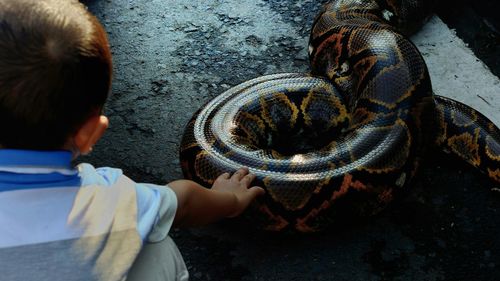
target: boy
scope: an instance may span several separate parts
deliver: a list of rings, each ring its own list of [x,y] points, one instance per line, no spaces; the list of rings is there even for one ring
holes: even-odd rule
[[[258,196],[265,192],[259,187],[249,187],[254,177],[245,167],[234,173],[221,175],[209,190],[188,180],[173,181],[166,186],[135,183],[121,173],[120,169],[106,168],[96,169],[87,163],[72,167],[70,163],[76,156],[90,152],[108,126],[108,119],[101,114],[111,83],[111,56],[105,32],[97,20],[77,0],[0,0],[0,273],[3,280],[187,280],[188,274],[182,258],[168,233],[172,226],[190,226],[206,224],[225,217],[236,217]]]

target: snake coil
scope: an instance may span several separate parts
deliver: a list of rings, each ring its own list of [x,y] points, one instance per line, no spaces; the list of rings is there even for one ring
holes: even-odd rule
[[[181,143],[180,155],[184,176],[209,187],[219,174],[246,166],[257,176],[255,183],[264,187],[268,193],[256,203],[262,215],[255,221],[272,230],[295,229],[304,233],[320,229],[343,217],[372,215],[383,209],[412,179],[427,147],[435,144],[460,157],[483,172],[495,182],[500,184],[500,129],[474,109],[452,100],[434,95],[426,65],[419,51],[406,36],[417,29],[426,19],[432,9],[431,1],[415,0],[336,0],[326,4],[316,18],[312,27],[309,44],[311,74],[288,73],[263,76],[243,83],[228,90],[209,102],[196,113],[188,124]]]

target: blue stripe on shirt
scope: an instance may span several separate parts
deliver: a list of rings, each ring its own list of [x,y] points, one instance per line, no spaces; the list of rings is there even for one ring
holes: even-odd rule
[[[42,188],[63,187],[80,186],[81,180],[78,174],[72,175],[63,175],[58,173],[38,174],[25,174],[6,172],[0,172],[0,192],[5,191],[28,189]]]
[[[31,150],[9,149],[0,149],[0,166],[17,167],[35,166],[42,167],[47,167],[68,169],[72,169],[71,163],[72,157],[72,153],[69,151],[60,150],[56,151],[39,151]]]
[[[9,149],[0,149],[0,192],[4,191],[39,188],[58,187],[80,186],[81,180],[76,170],[72,173],[64,174],[50,170],[65,169],[71,172],[72,168],[71,164],[72,154],[70,151],[40,151]],[[31,173],[23,172],[23,168],[43,168],[48,170],[44,173]]]

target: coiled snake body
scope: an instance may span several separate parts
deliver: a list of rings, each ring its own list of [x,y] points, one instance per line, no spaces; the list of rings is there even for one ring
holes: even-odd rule
[[[278,230],[290,228],[305,232],[314,231],[332,223],[341,216],[362,216],[374,214],[383,208],[409,183],[428,147],[435,144],[460,157],[482,171],[496,183],[500,183],[500,130],[484,116],[471,108],[455,101],[433,95],[431,84],[427,68],[417,48],[402,33],[411,33],[425,20],[432,8],[428,1],[408,0],[336,0],[325,5],[313,24],[309,45],[311,74],[299,74],[289,73],[264,76],[237,85],[212,100],[197,112],[187,126],[181,145],[180,154],[183,171],[185,176],[209,187],[220,173],[246,166],[257,176],[256,183],[267,190],[266,196],[257,203],[262,215],[258,220],[269,229]]]

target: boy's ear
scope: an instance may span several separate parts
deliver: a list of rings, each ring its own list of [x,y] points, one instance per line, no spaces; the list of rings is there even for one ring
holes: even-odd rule
[[[88,154],[92,149],[93,145],[99,140],[104,133],[107,128],[108,128],[109,122],[107,117],[103,115],[95,115],[87,120],[81,127],[74,136],[74,143],[76,147],[82,155]]]

